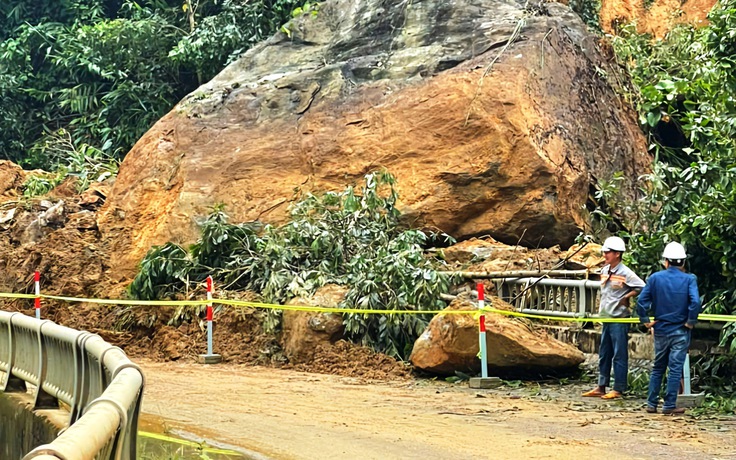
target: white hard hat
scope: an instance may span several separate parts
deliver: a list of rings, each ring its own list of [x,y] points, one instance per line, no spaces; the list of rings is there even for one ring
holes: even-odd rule
[[[621,238],[613,236],[615,237],[610,237],[606,239],[602,247],[602,252],[615,251],[621,252],[625,252],[626,249],[624,241]]]
[[[670,260],[679,260],[686,259],[687,255],[684,247],[679,243],[675,242],[671,242],[666,245],[663,254],[663,258]]]

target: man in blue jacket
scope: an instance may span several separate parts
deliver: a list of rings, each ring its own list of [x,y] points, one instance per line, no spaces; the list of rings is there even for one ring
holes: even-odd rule
[[[690,342],[690,332],[696,323],[700,309],[700,300],[695,275],[684,273],[684,264],[687,256],[684,248],[680,243],[672,242],[665,247],[663,255],[665,269],[650,276],[638,299],[637,312],[641,323],[654,330],[655,359],[649,382],[647,412],[656,413],[665,370],[669,367],[669,372],[662,414],[684,414],[684,409],[676,407],[677,396],[684,365]],[[652,322],[649,317],[650,311],[656,319]]]

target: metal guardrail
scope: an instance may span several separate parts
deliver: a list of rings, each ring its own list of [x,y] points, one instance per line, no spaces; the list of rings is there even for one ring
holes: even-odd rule
[[[136,460],[137,427],[144,385],[143,373],[120,349],[109,344],[96,335],[67,328],[46,320],[42,321],[21,314],[0,311],[0,381],[0,392],[26,392],[28,383],[33,386],[34,408],[59,408],[61,402],[69,408],[69,425],[52,443],[35,448],[22,459],[55,460]]]
[[[520,312],[534,314],[543,314],[549,316],[572,317],[589,317],[597,314],[600,291],[600,281],[541,278],[504,278],[495,281],[498,297],[511,304]]]

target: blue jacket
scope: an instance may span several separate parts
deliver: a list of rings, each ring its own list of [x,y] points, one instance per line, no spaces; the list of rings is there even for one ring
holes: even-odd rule
[[[682,327],[687,323],[692,325],[696,324],[701,305],[695,276],[691,274],[686,274],[676,267],[671,267],[651,275],[637,300],[637,312],[642,323],[650,323],[649,312],[653,313],[656,321],[654,327],[655,335],[668,335]]]

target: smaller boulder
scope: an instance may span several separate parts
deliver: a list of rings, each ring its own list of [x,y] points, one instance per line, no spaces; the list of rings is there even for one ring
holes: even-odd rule
[[[569,373],[585,360],[583,353],[575,347],[557,340],[541,329],[531,327],[526,321],[498,314],[487,314],[485,322],[488,355],[489,373],[500,376],[531,376]],[[452,375],[456,371],[475,373],[480,372],[478,324],[475,315],[440,314],[434,317],[424,332],[415,343],[410,359],[413,365],[419,369],[441,375]],[[459,297],[445,310],[476,310],[475,306],[464,297]],[[493,308],[511,310],[513,306],[493,296],[489,300]]]
[[[344,327],[342,315],[330,313],[317,313],[286,310],[283,315],[281,343],[286,356],[292,364],[307,362],[312,360],[318,346],[331,346],[344,337]],[[344,299],[348,291],[347,287],[335,285],[326,285],[319,289],[310,297],[298,297],[290,300],[287,305],[321,306],[335,309]]]
[[[414,344],[410,358],[410,362],[417,368],[432,373],[443,375],[453,375],[455,371],[470,373],[477,373],[480,368],[480,362],[477,356],[479,349],[478,324],[473,315],[469,314],[438,314],[432,319],[427,327]],[[454,301],[446,310],[475,310],[475,307],[468,305],[455,305]]]
[[[593,243],[589,243],[584,246],[580,244],[573,245],[564,255],[562,258],[566,260],[565,267],[569,269],[579,270],[599,268],[605,265],[605,259],[602,252],[602,246],[599,244]]]
[[[490,258],[496,251],[508,248],[509,247],[490,238],[484,239],[473,238],[458,243],[452,246],[442,249],[443,258],[450,263],[456,262],[461,263],[465,263],[474,260],[484,260]]]

